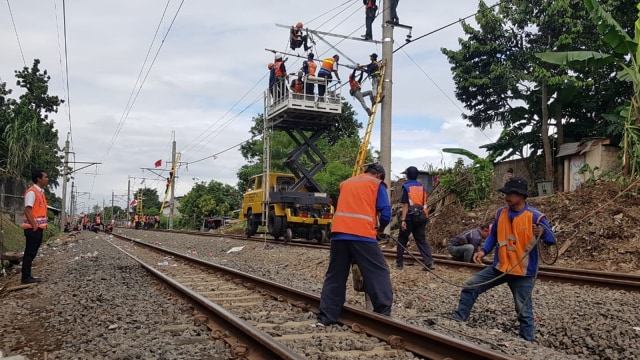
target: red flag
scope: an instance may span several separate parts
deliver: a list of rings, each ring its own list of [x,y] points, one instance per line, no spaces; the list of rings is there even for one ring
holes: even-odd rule
[[[157,160],[154,164],[155,168],[161,167],[162,165],[162,160],[160,159],[161,160]]]
[[[136,206],[137,204],[137,200],[135,199],[133,199],[130,204],[130,206]]]

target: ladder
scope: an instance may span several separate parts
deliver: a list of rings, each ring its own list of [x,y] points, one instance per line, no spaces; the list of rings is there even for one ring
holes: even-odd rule
[[[381,68],[380,80],[379,81],[378,91],[375,98],[375,102],[372,108],[372,112],[369,117],[361,145],[360,146],[356,157],[356,161],[353,169],[352,176],[356,176],[360,174],[365,163],[368,149],[378,108],[382,95],[382,90],[384,81],[385,67],[384,63]]]
[[[180,153],[176,153],[174,161],[172,163],[172,167],[170,172],[170,176],[166,187],[164,197],[161,206],[160,213],[161,215],[171,188],[173,186],[175,179],[175,175],[177,167],[178,162],[179,163],[181,155]]]

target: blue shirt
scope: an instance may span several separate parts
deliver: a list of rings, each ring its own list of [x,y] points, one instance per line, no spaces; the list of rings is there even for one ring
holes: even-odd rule
[[[540,239],[547,244],[555,244],[556,242],[555,236],[545,216],[540,211],[527,204],[522,210],[515,212],[508,208],[499,209],[497,213],[490,233],[481,249],[488,255],[496,245],[498,222],[498,220],[502,211],[508,211],[508,216],[511,221],[517,216],[527,211],[532,212],[534,221],[532,225],[537,222],[545,229]],[[527,276],[535,274],[537,269],[538,257],[538,251],[534,248],[529,254],[529,258],[527,272]],[[499,260],[497,250],[494,256],[494,261],[493,265],[497,266]]]
[[[483,240],[479,228],[477,228],[462,233],[457,235],[450,240],[450,245],[455,246],[459,246],[467,244],[472,244],[474,247],[474,252],[477,252],[478,247],[479,247]]]
[[[404,183],[402,187],[401,204],[409,204],[408,191],[409,187],[414,186],[422,186],[425,193],[427,193],[427,191],[425,187],[421,183],[416,180],[408,180],[408,181]],[[405,220],[410,222],[411,218],[411,214],[407,214]],[[426,203],[422,205],[426,206]]]
[[[385,186],[382,182],[379,186],[376,201],[376,209],[379,214],[379,229],[381,230],[385,228],[389,223],[391,218],[391,207]],[[377,242],[377,239],[343,233],[331,233],[331,241],[338,240],[361,241],[368,242]]]

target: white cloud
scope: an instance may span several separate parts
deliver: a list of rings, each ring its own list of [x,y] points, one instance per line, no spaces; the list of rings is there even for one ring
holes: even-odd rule
[[[266,65],[273,57],[264,48],[285,50],[289,30],[275,27],[275,23],[292,24],[300,20],[312,28],[357,36],[363,33],[364,13],[361,2],[353,0],[351,7],[324,25],[329,16],[307,21],[343,2],[314,4],[313,10],[297,1],[289,0],[274,3],[245,0],[230,2],[193,0],[186,1],[138,98],[97,176],[75,174],[75,184],[80,192],[92,192],[89,204],[110,202],[112,192],[125,195],[128,177],[156,177],[141,167],[152,167],[157,159],[170,160],[171,133],[175,131],[178,150],[185,150],[182,161],[192,161],[218,153],[248,138],[252,117],[262,112],[260,97],[267,84]],[[76,161],[100,161],[119,123],[165,4],[149,0],[132,1],[115,0],[107,2],[67,2],[67,25],[73,140]],[[407,46],[405,50],[433,80],[428,79],[403,51],[396,53],[394,64],[392,171],[396,175],[409,165],[450,164],[456,157],[439,152],[444,147],[462,147],[481,154],[477,146],[489,141],[478,129],[469,129],[460,117],[461,111],[453,93],[454,87],[446,57],[440,53],[441,46],[457,48],[457,38],[463,35],[459,25],[455,25]],[[65,98],[59,53],[64,57],[64,49],[59,49],[57,35],[62,33],[62,1],[54,0],[58,11],[58,29],[53,4],[34,6],[33,2],[12,0],[11,5],[27,63],[38,57],[51,76],[50,92]],[[401,21],[414,26],[413,38],[477,11],[477,2],[465,0],[453,0],[445,3],[401,2],[398,10]],[[235,173],[244,162],[236,148],[211,159],[180,168],[177,195],[185,194],[193,184],[194,177],[207,182],[212,179],[235,185]],[[0,77],[15,89],[13,71],[23,66],[8,11],[1,11],[0,40],[3,55],[0,59]],[[357,62],[366,62],[371,51],[381,54],[381,47],[363,42],[330,40]],[[67,111],[64,106],[55,118],[62,146],[68,130]],[[161,26],[158,41],[167,29],[180,1],[172,1]],[[334,51],[317,41],[316,57],[333,55]],[[395,29],[397,44],[403,44],[407,31]],[[300,61],[293,58],[286,64],[291,72],[300,67]],[[164,190],[164,180],[158,177],[146,185],[155,184],[160,192]],[[381,36],[380,23],[378,19],[374,25],[374,36]],[[425,118],[409,131],[407,126],[416,118]],[[371,146],[378,147],[379,133],[376,129]],[[347,95],[357,111],[363,113],[359,104]],[[237,114],[257,98],[256,103],[242,114]],[[495,139],[498,131],[486,131],[488,137]],[[347,69],[341,69],[342,78],[347,79]],[[154,57],[157,43],[151,52],[149,61]],[[246,97],[231,109],[246,92]],[[259,86],[250,90],[260,80]]]

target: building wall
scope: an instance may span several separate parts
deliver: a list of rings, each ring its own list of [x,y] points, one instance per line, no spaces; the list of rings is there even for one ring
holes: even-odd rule
[[[569,174],[564,175],[569,177],[569,186],[568,191],[574,191],[587,181],[592,176],[588,171],[582,174],[579,173],[580,169],[587,164],[592,170],[598,167],[594,172],[595,179],[604,172],[614,170],[620,166],[618,158],[620,150],[617,147],[598,144],[593,146],[586,154],[576,154],[569,157]]]
[[[494,181],[494,188],[499,188],[503,186],[505,182],[504,177],[507,172],[507,168],[512,168],[514,172],[514,176],[524,178],[528,182],[529,186],[529,190],[533,190],[534,183],[531,172],[529,168],[526,163],[526,159],[517,159],[515,160],[510,160],[497,163],[494,164],[494,172],[495,176]]]

